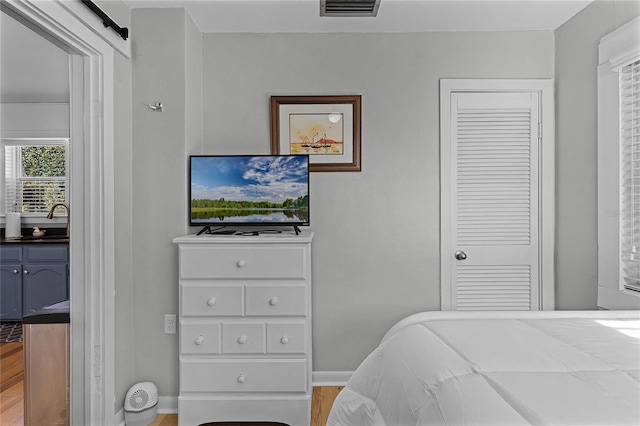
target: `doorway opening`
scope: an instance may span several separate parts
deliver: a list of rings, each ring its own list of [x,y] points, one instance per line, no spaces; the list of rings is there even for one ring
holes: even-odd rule
[[[114,343],[115,255],[114,232],[114,123],[115,69],[114,46],[91,28],[82,17],[85,11],[82,3],[44,2],[29,0],[16,0],[0,3],[0,9],[70,54],[70,133],[73,146],[70,161],[70,183],[69,195],[72,202],[70,244],[70,360],[71,364],[70,397],[70,412],[71,424],[114,424]]]

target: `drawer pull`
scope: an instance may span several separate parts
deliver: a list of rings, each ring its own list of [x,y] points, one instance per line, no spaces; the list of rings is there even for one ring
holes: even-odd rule
[[[216,298],[215,297],[211,297],[211,298],[207,300],[207,305],[210,306],[214,306],[216,302]]]
[[[245,335],[241,335],[237,340],[239,344],[244,344],[247,340],[247,336]]]
[[[236,263],[236,264],[238,268],[242,268],[246,265],[246,261],[244,260],[238,260]]]
[[[244,383],[246,380],[246,376],[244,374],[240,374],[237,379],[237,382],[240,383]]]
[[[16,269],[15,269],[11,272],[14,274],[18,274],[20,272]]]
[[[269,300],[269,304],[272,306],[276,306],[278,302],[278,298],[277,297],[273,297]]]
[[[282,343],[283,344],[287,344],[289,341],[289,339],[287,335],[286,335],[284,336],[280,339],[281,344]]]
[[[29,271],[28,270],[24,270],[23,273],[24,275],[28,275],[29,273]]]
[[[204,339],[205,340],[203,335],[199,335],[194,341],[195,344],[198,345],[202,345],[204,343]]]

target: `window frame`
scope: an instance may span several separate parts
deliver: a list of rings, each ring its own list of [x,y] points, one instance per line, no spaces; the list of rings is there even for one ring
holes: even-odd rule
[[[622,168],[620,80],[622,68],[640,59],[640,17],[632,20],[601,39],[599,47],[598,84],[598,295],[597,306],[602,309],[640,309],[640,293],[625,289],[621,271],[622,255],[621,236],[622,218],[625,213],[622,208],[622,189],[621,174]]]
[[[0,163],[2,167],[0,174],[0,190],[2,194],[0,198],[0,215],[6,222],[6,217],[7,207],[6,203],[7,199],[6,176],[5,177],[6,168],[5,147],[10,146],[20,146],[24,147],[33,146],[62,146],[65,150],[65,174],[64,178],[65,184],[65,203],[69,203],[70,173],[70,138],[51,137],[53,138],[2,138],[0,145]],[[21,220],[23,224],[39,224],[47,216],[47,212],[37,212],[21,213]],[[54,217],[53,222],[47,223],[62,223],[67,219]]]
[[[620,180],[621,184],[620,211],[620,239],[621,251],[620,282],[623,287],[635,294],[640,294],[640,186],[640,141],[640,58],[631,63],[620,68],[619,74],[620,88],[619,92],[620,100],[620,121],[621,171]]]

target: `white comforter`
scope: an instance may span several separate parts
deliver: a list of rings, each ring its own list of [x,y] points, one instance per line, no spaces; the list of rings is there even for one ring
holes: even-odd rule
[[[386,425],[390,426],[431,425],[640,425],[640,312],[624,312],[594,311],[590,312],[550,312],[502,313],[426,313],[414,315],[400,322],[389,331],[378,348],[367,357],[338,396],[330,414],[328,425],[335,426]]]

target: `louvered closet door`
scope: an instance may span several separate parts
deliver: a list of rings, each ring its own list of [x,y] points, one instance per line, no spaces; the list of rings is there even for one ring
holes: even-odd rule
[[[540,310],[538,292],[538,225],[539,221],[538,196],[539,151],[538,128],[538,93],[523,92],[519,93],[452,93],[451,106],[451,212],[452,240],[451,280],[452,310]]]

